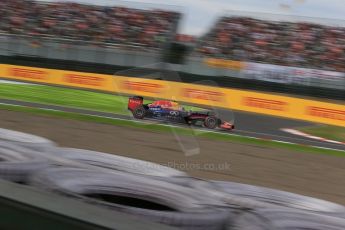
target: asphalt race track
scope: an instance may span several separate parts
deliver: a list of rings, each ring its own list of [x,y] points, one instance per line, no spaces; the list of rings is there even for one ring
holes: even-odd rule
[[[304,145],[308,145],[341,150],[345,150],[345,145],[324,142],[294,135],[280,130],[284,128],[292,128],[316,125],[315,123],[276,117],[236,111],[234,112],[235,120],[235,130],[231,131],[232,133],[240,135],[273,140],[295,143]],[[89,110],[74,108],[51,105],[47,105],[36,103],[18,101],[14,100],[0,99],[0,104],[7,104],[16,105],[54,110],[92,115],[112,118],[127,119],[133,119],[128,116]],[[218,132],[228,132],[226,131],[215,131]]]

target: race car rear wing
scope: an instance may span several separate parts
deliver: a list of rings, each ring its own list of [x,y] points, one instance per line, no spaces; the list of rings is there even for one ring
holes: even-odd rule
[[[143,97],[137,96],[132,96],[134,97],[130,97],[128,100],[128,110],[132,111],[137,107],[143,104]]]

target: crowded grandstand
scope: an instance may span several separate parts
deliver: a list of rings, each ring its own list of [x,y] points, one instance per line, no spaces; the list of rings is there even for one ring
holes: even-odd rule
[[[105,6],[87,5],[70,2],[63,2],[47,3],[32,1],[6,0],[0,2],[0,33],[4,34],[23,35],[38,38],[44,37],[76,40],[80,41],[150,48],[159,48],[175,34],[181,14],[173,11],[152,9],[146,10],[112,6]],[[232,60],[265,63],[281,65],[312,68],[345,72],[345,28],[329,26],[306,22],[294,22],[261,20],[253,18],[235,16],[237,17],[224,17],[218,20],[211,30],[195,41],[190,38],[186,40],[195,42],[196,46],[194,54],[204,57],[215,57]],[[180,40],[181,35],[175,37]]]
[[[70,2],[64,2],[46,3],[33,1],[11,0],[0,1],[0,33],[5,33],[17,35],[27,35],[37,37],[42,37],[61,38],[92,42],[128,45],[151,48],[161,48],[162,43],[164,43],[175,29],[176,23],[180,16],[180,13],[161,10],[148,10],[134,9],[122,7],[111,7],[81,4]]]
[[[290,66],[296,66],[338,71],[345,71],[345,28],[335,27],[304,22],[297,23],[293,22],[282,22],[262,20],[246,17],[224,17],[218,21],[211,31],[207,35],[202,38],[198,46],[197,51],[200,55],[216,57],[242,61],[257,62]]]

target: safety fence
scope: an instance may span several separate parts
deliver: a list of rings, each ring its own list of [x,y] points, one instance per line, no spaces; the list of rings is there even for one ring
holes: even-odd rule
[[[176,82],[130,77],[79,72],[62,70],[0,64],[0,78],[18,80],[71,87],[82,88],[126,95],[138,95],[152,98],[173,99],[179,101],[193,104],[231,109],[270,115],[321,123],[341,126],[345,126],[345,105],[317,101],[257,92],[225,88],[216,87]]]

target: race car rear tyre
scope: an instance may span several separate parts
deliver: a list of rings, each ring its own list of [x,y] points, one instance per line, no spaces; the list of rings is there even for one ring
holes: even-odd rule
[[[212,116],[208,116],[208,118],[207,116],[204,122],[205,127],[206,127],[210,129],[215,129],[217,127],[218,123],[218,119],[216,117]]]
[[[135,108],[132,113],[134,118],[139,119],[143,119],[145,117],[146,113],[146,109],[142,106],[139,106]]]

